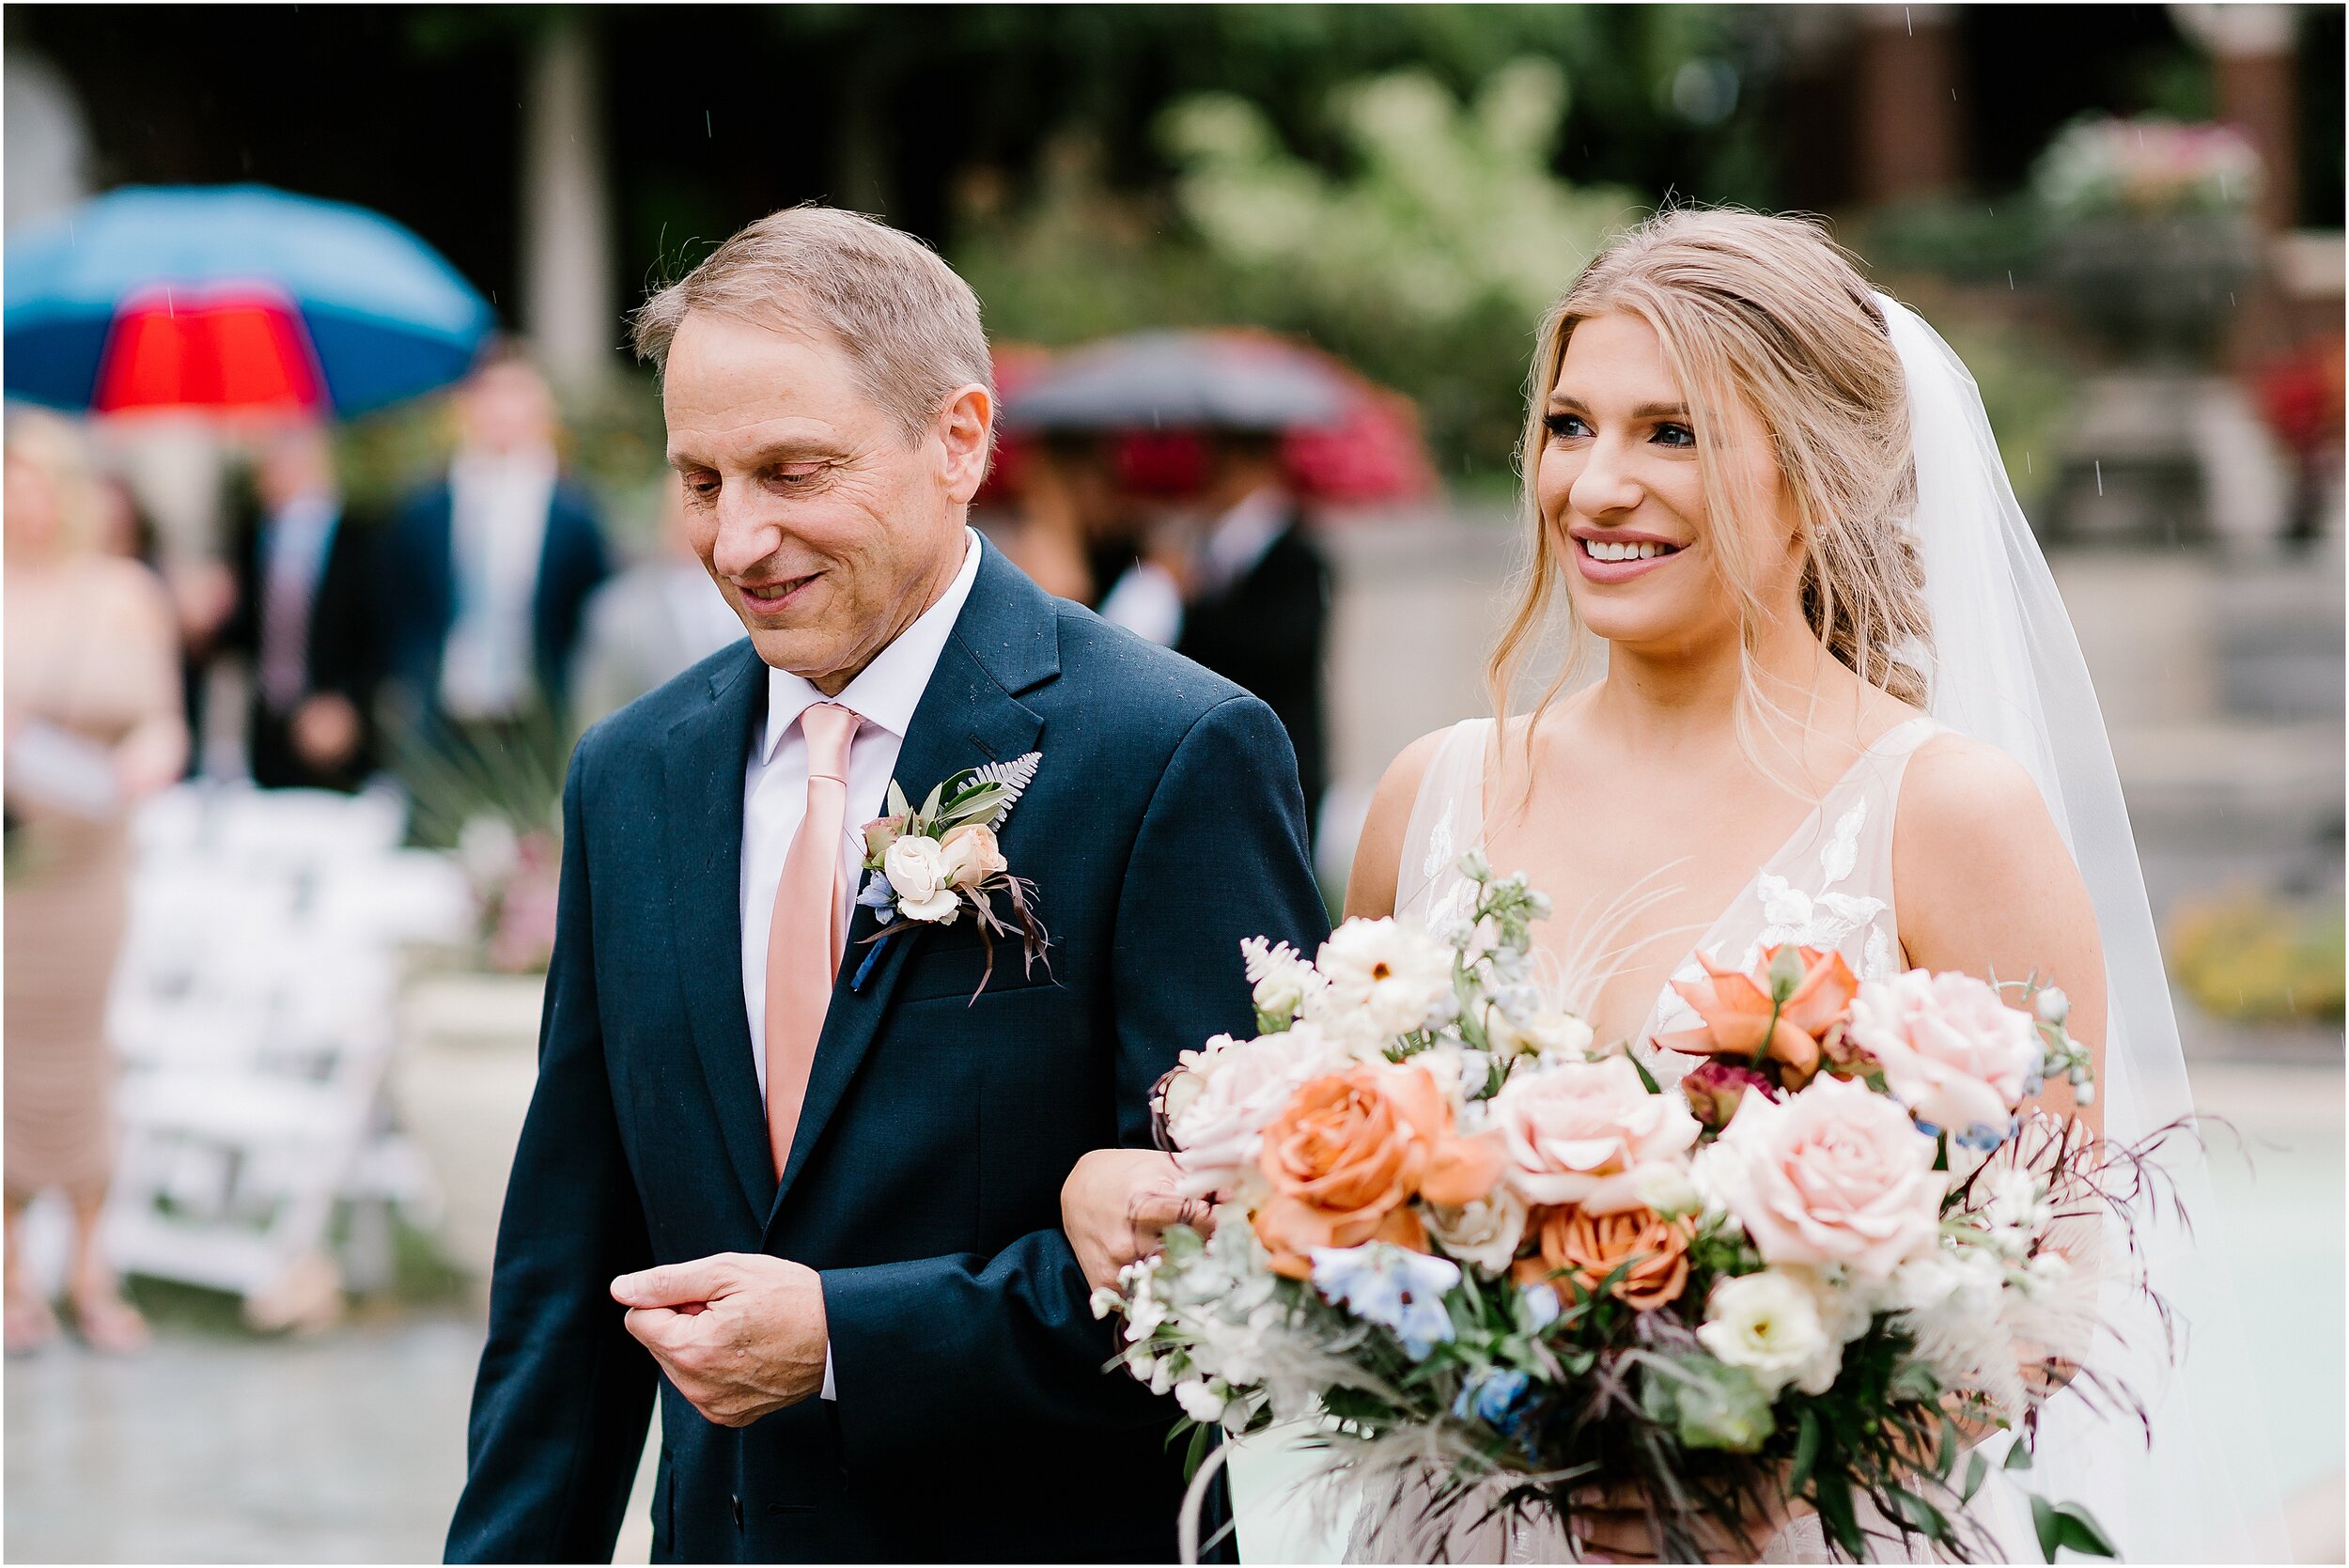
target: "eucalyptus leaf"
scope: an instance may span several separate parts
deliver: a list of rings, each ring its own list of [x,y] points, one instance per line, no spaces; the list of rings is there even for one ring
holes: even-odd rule
[[[2018,1437],[2007,1454],[2003,1466],[2006,1470],[2015,1471],[2028,1470],[2031,1467],[2032,1460],[2030,1452]]]
[[[1661,1093],[1659,1084],[1644,1063],[1635,1054],[1626,1053],[1626,1059],[1630,1061],[1648,1094],[1654,1094]]]
[[[2113,1559],[2118,1557],[2117,1549],[2091,1514],[2083,1506],[2066,1503],[2053,1506],[2052,1511],[2057,1520],[2057,1545],[2088,1556]]]
[[[1986,1478],[1988,1467],[1987,1459],[1978,1451],[1969,1455],[1964,1483],[1960,1490],[1961,1500],[1969,1503],[1977,1493]]]

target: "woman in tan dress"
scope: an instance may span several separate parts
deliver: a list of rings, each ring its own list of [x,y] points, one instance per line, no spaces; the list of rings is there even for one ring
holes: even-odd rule
[[[53,415],[10,412],[5,448],[5,722],[8,831],[5,913],[5,1032],[6,1343],[10,1352],[36,1348],[55,1337],[57,1317],[20,1265],[19,1231],[25,1206],[40,1190],[61,1188],[71,1203],[75,1235],[65,1296],[82,1337],[96,1349],[129,1350],[145,1342],[145,1327],[98,1246],[97,1228],[111,1168],[112,1051],[103,1031],[107,993],[126,920],[129,807],[180,775],[189,744],[180,705],[175,624],[163,588],[148,569],[100,548],[101,498],[86,449],[73,427]]]

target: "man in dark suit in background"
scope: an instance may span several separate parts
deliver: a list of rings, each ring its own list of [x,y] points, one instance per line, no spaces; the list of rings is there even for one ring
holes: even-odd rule
[[[1305,528],[1283,468],[1277,433],[1221,432],[1211,435],[1206,506],[1213,519],[1198,550],[1189,554],[1179,632],[1174,647],[1263,700],[1282,721],[1296,753],[1300,784],[1310,816],[1317,818],[1328,774],[1323,665],[1331,597],[1331,575],[1327,560]]]
[[[652,1507],[660,1561],[1173,1560],[1184,1476],[1165,1436],[1177,1410],[1121,1371],[1061,1225],[1061,1184],[1086,1151],[1150,1142],[1149,1089],[1184,1050],[1253,1020],[1237,943],[1258,933],[1311,950],[1327,933],[1288,744],[1270,710],[1228,682],[1044,593],[966,526],[992,433],[991,358],[970,288],[918,241],[850,213],[794,208],[750,225],[639,314],[638,348],[661,365],[669,444],[696,551],[752,635],[592,728],[576,748],[566,790],[560,908],[535,1093],[506,1194],[463,1493],[447,1541],[452,1560],[608,1560],[658,1388],[663,1444]],[[960,768],[1041,756],[998,842],[1052,937],[1049,967],[983,939],[972,919],[883,925],[857,893],[862,836],[894,779],[916,803]]]
[[[376,765],[372,708],[381,660],[373,556],[381,542],[373,520],[351,513],[339,491],[328,432],[306,423],[274,432],[262,444],[254,468],[252,505],[236,524],[233,561],[235,601],[220,642],[245,656],[251,677],[247,737],[252,777],[262,786],[355,790]]]
[[[558,476],[554,405],[544,380],[527,361],[506,350],[488,357],[456,396],[461,438],[446,479],[412,498],[398,509],[382,554],[380,583],[389,671],[405,720],[429,733],[444,724],[497,732],[546,711],[560,719],[585,600],[611,571],[607,552],[590,502]]]

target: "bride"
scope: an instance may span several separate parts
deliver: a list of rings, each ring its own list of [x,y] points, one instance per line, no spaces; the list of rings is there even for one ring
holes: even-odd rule
[[[1695,1020],[1671,982],[1703,977],[1699,955],[1741,970],[1780,941],[1840,951],[1863,979],[1918,967],[2060,985],[2071,997],[2070,1032],[2096,1053],[2100,1094],[2085,1105],[2055,1082],[2040,1103],[2133,1139],[2186,1111],[2182,1066],[2110,756],[2070,628],[2002,473],[1971,380],[1922,320],[1872,289],[1845,256],[1810,223],[1731,211],[1680,210],[1657,217],[1595,258],[1550,315],[1541,335],[1523,447],[1532,562],[1488,670],[1498,720],[1471,720],[1416,742],[1392,765],[1377,794],[1348,883],[1346,914],[1442,920],[1463,885],[1455,866],[1470,846],[1552,896],[1554,914],[1534,935],[1570,1004],[1605,1042],[1626,1042],[1667,1088],[1693,1063],[1651,1042]],[[1073,1171],[1063,1201],[1069,1238],[1096,1283],[1143,1250],[1179,1211],[1170,1162],[1155,1154],[1105,1150]],[[1560,597],[1572,625],[1604,646],[1604,673],[1567,697],[1571,664],[1522,716],[1508,700]],[[2111,1492],[2113,1466],[2075,1464],[2062,1480],[2106,1482],[2105,1526],[2155,1556],[2180,1548],[2184,1516],[2140,1536],[2136,1485]],[[1795,1518],[1766,1539],[1720,1543],[1722,1558],[1823,1556],[1815,1526]],[[1584,1554],[1644,1555],[1645,1527],[1604,1513]],[[2235,1518],[2205,1478],[2193,1520]],[[1455,1556],[1545,1548],[1496,1540],[1452,1543]],[[2158,1348],[2133,1343],[2133,1371],[2157,1374]],[[2098,1432],[2068,1440],[2103,1452],[2123,1439]],[[2165,1408],[2157,1453],[2179,1421]]]

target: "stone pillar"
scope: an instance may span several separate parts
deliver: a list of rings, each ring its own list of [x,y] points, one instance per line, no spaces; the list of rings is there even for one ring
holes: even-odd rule
[[[614,289],[609,178],[603,142],[599,51],[592,22],[573,14],[550,24],[529,44],[525,66],[521,194],[522,328],[552,379],[570,387],[587,387],[611,377],[622,330]]]
[[[1871,204],[1933,194],[1954,186],[1962,175],[1960,60],[1954,6],[1940,4],[1859,6],[1856,139],[1859,195]]]
[[[2179,4],[2170,8],[2180,28],[2213,58],[2219,118],[2246,134],[2265,165],[2266,178],[2257,213],[2263,227],[2273,233],[2290,229],[2297,219],[2295,7],[2263,4]]]

